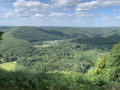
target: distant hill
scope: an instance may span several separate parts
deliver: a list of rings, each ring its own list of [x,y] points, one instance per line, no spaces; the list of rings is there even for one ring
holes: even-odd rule
[[[99,36],[100,37],[110,33],[117,30],[120,30],[120,27],[81,27],[81,29],[88,31],[90,34],[96,37],[97,36],[98,37]]]
[[[31,43],[39,41],[55,40],[58,40],[70,38],[70,36],[61,32],[52,30],[50,31],[46,30],[36,27],[31,27],[25,26],[27,27],[23,26],[25,27],[17,27],[13,29],[10,31],[9,31],[11,35],[12,36],[17,38],[26,40],[30,42]]]
[[[72,38],[83,37],[92,37],[92,34],[88,31],[78,27],[41,27],[44,29],[50,31],[55,30],[53,31],[58,31],[68,35]]]
[[[31,43],[43,41],[54,40],[58,39],[56,40],[59,40],[73,38],[78,38],[89,37],[104,36],[115,31],[120,30],[120,27],[41,27],[25,26],[21,26],[17,27],[0,27],[0,31],[4,32],[9,31],[12,36],[20,39],[24,39],[30,42]]]
[[[117,40],[120,40],[120,29],[118,30],[116,30],[106,35],[103,36],[109,38],[107,37],[112,38],[113,38]]]
[[[50,31],[52,30],[61,32],[66,34],[70,36],[72,37],[70,38],[76,38],[91,37],[101,37],[113,32],[118,31],[116,30],[120,30],[120,27],[40,27],[43,29]]]
[[[14,27],[1,26],[0,27],[0,32],[5,32],[11,29],[12,28]]]
[[[36,55],[38,52],[39,51],[30,44],[30,43],[25,40],[15,38],[11,36],[10,36],[9,32],[7,32],[3,34],[2,39],[3,39],[0,44],[0,52],[1,58],[0,62],[8,62],[15,61],[19,58],[26,57],[31,57],[32,55]]]

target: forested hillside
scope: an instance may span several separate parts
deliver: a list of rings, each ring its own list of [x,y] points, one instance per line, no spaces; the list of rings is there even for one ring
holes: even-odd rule
[[[11,36],[21,39],[27,40],[28,42],[32,43],[37,42],[41,42],[39,41],[43,42],[41,41],[55,40],[67,39],[71,37],[70,36],[61,32],[53,30],[49,31],[36,27],[27,27],[23,26],[25,27],[20,27],[14,28],[14,29],[10,31]]]
[[[41,27],[44,29],[50,31],[52,30],[61,32],[66,34],[70,36],[71,36],[71,38],[84,37],[92,37],[92,34],[88,32],[88,31],[81,28],[73,27]]]
[[[115,28],[111,27],[107,28],[87,28],[59,27],[31,27],[26,26],[22,27],[14,27],[3,33],[1,33],[2,37],[2,40],[0,44],[0,60],[1,66],[5,65],[6,64],[15,61],[14,68],[15,66],[14,71],[6,71],[2,69],[0,69],[0,89],[9,87],[12,90],[16,87],[21,89],[30,90],[39,90],[40,87],[43,90],[80,90],[80,88],[84,89],[85,90],[114,90],[111,88],[115,88],[115,90],[119,90],[120,80],[120,67],[119,50],[120,44],[117,44],[120,42],[119,37],[120,32],[119,28]],[[55,44],[49,44],[51,43],[57,43]]]
[[[1,42],[0,51],[2,57],[1,58],[1,62],[6,62],[17,61],[16,69],[29,69],[34,71],[38,70],[47,72],[50,71],[72,71],[86,73],[90,68],[94,66],[93,62],[94,63],[96,63],[98,59],[102,56],[107,54],[112,48],[113,46],[119,42],[119,39],[108,37],[94,37],[98,34],[96,32],[96,35],[92,35],[86,30],[78,28],[70,28],[64,27],[66,28],[59,27],[42,29],[37,27],[29,27],[26,26],[22,27],[16,27],[4,33],[3,37],[3,41]],[[57,42],[57,45],[53,45],[42,47],[42,45],[47,44],[42,42],[46,41],[50,41],[52,42],[55,40],[59,40],[61,37],[62,41]],[[75,38],[73,35],[73,30],[75,35],[76,32],[79,35]],[[34,47],[34,45],[39,45],[39,47]],[[89,28],[91,29],[96,30],[96,28]],[[111,28],[111,29],[109,32],[114,29],[113,28]],[[106,29],[108,33],[108,29],[104,28]],[[100,29],[97,30],[100,32],[102,32],[98,30]],[[69,33],[67,31],[68,29]],[[113,32],[113,31],[111,32],[112,34]],[[103,36],[105,34],[101,35]],[[66,40],[63,39],[67,38],[66,39]],[[84,36],[83,34],[84,32]]]
[[[120,27],[83,27],[83,29],[89,31],[89,33],[90,33],[95,36],[100,36],[98,37],[106,35],[112,32],[114,32],[118,30],[120,30]]]
[[[94,77],[100,77],[106,80],[112,81],[118,83],[120,86],[120,42],[118,45],[117,43],[109,53],[108,55],[104,56],[103,56],[100,58],[99,59],[97,63],[96,62],[96,66],[94,70],[88,72],[88,75],[90,75]]]
[[[100,36],[98,37],[106,35],[112,32],[114,32],[118,30],[120,30],[120,27],[42,27],[43,29],[48,30],[53,30],[62,32],[69,35],[74,38],[75,37],[76,38],[77,37],[81,37],[86,36],[84,37],[89,37],[96,36],[94,37],[98,36]]]
[[[0,32],[5,32],[11,29],[12,28],[14,27],[9,27],[5,26],[7,27],[3,26],[0,26]]]
[[[119,40],[120,36],[120,30],[115,30],[117,31],[112,31],[112,32],[104,36],[105,37],[110,37],[111,39],[114,38],[115,40]]]
[[[11,36],[9,32],[7,32],[3,34],[2,39],[3,39],[0,44],[0,52],[1,58],[0,62],[10,62],[15,61],[19,58],[22,57],[20,58],[25,57],[30,57],[30,56],[38,54],[39,51],[35,48],[28,42],[25,40],[15,38]]]

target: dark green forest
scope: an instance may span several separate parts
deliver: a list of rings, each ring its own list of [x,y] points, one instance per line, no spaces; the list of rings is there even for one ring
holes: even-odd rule
[[[27,26],[23,26],[21,27],[0,27],[1,34],[0,51],[0,64],[16,61],[15,69],[10,71],[5,70],[2,68],[0,68],[0,90],[120,90],[120,27],[93,27],[95,28],[89,27],[39,27]]]

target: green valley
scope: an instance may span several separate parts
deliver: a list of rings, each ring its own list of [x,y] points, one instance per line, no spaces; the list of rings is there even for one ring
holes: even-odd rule
[[[120,39],[119,40],[120,31],[120,27],[45,27],[25,26],[21,26],[17,27],[0,27],[1,31],[2,39],[0,43],[0,89],[19,90],[75,90],[119,90],[120,80],[120,43],[119,45]]]

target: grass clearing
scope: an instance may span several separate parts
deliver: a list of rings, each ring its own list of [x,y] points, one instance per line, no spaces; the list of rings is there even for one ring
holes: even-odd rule
[[[12,62],[9,62],[0,64],[0,68],[1,68],[8,71],[13,70],[15,69],[16,61]]]
[[[39,48],[37,47],[47,47],[49,45],[40,45],[42,46],[37,45],[33,47]]]

